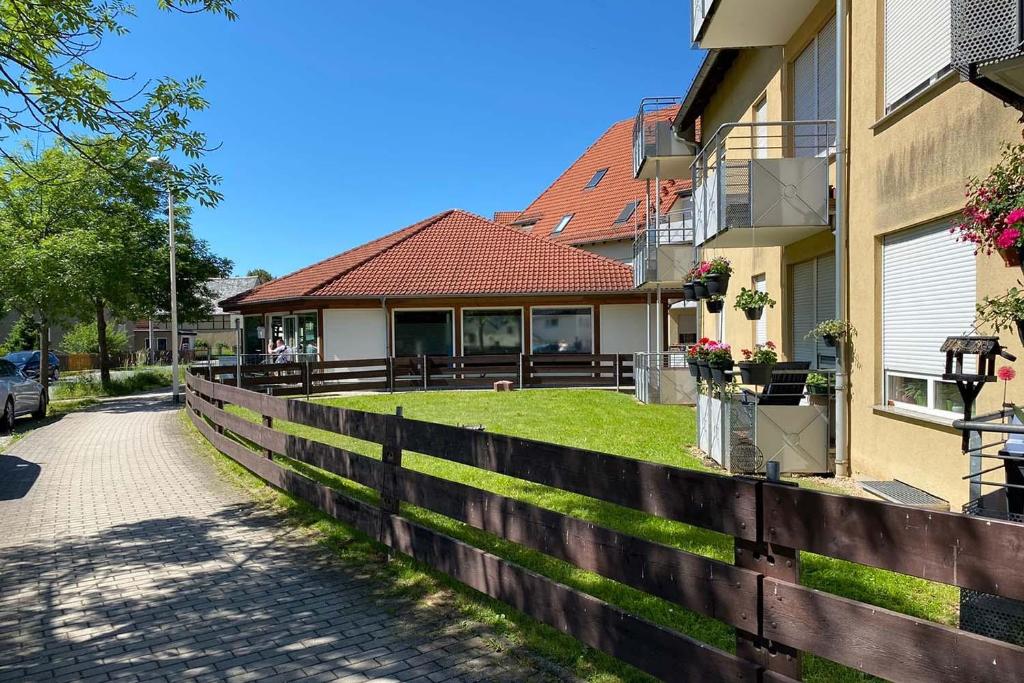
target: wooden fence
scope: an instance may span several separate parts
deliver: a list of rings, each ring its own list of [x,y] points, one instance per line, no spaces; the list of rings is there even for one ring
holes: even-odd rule
[[[634,382],[632,354],[580,354],[534,355],[507,354],[475,356],[431,356],[363,359],[302,363],[246,365],[211,365],[195,370],[209,379],[278,396],[310,395],[318,393],[375,390],[398,390],[444,388],[491,388],[496,381],[509,380],[518,388],[555,387],[582,387],[633,388]]]
[[[1016,599],[1024,599],[1024,525],[902,506],[875,500],[828,494],[761,480],[692,471],[623,457],[409,419],[278,398],[190,376],[187,380],[189,416],[201,432],[221,451],[274,486],[296,496],[401,552],[588,644],[665,681],[785,681],[799,679],[804,651],[895,681],[1024,681],[1024,648],[799,585],[800,550]],[[583,495],[734,536],[735,563],[727,563],[655,543],[467,485],[402,468],[402,452],[407,450]],[[400,502],[430,510],[729,624],[736,628],[736,655],[707,645],[403,517]],[[379,507],[359,501],[273,462],[275,455],[284,455],[372,488],[380,492]],[[383,445],[382,460],[275,430],[273,420],[283,420]],[[262,425],[223,410],[228,402],[261,414]]]

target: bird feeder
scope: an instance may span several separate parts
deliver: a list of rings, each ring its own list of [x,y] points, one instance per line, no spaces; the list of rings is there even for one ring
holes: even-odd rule
[[[997,381],[995,365],[997,357],[1002,357],[1012,362],[1017,359],[1000,345],[998,337],[972,336],[948,337],[939,350],[945,353],[945,369],[942,379],[955,382],[964,404],[964,420],[969,421],[972,416],[973,405],[985,383]],[[965,356],[976,356],[977,365],[975,373],[965,373],[964,368]],[[964,430],[962,438],[962,449],[966,452],[969,447],[969,434]]]

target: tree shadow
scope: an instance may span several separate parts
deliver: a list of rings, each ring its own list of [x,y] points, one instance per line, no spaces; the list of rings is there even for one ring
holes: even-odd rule
[[[0,501],[8,501],[23,498],[34,485],[40,474],[41,469],[39,465],[13,455],[0,454]]]
[[[69,538],[59,543],[28,543],[0,548],[0,680],[81,679],[101,673],[175,679],[206,675],[217,679],[260,672],[262,679],[284,674],[298,678],[321,676],[330,680],[359,672],[380,673],[391,661],[402,662],[445,641],[458,642],[460,625],[415,612],[400,603],[382,603],[375,581],[338,565],[324,549],[312,545],[253,503],[228,506],[213,516],[155,519],[115,526],[94,534]],[[446,652],[426,672],[442,667],[456,675],[468,662]]]

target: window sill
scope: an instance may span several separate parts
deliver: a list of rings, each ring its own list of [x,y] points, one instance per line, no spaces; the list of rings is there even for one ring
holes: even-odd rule
[[[875,405],[872,409],[874,414],[927,427],[937,427],[949,432],[959,434],[959,430],[953,428],[952,423],[955,418],[936,415],[908,409],[882,405]]]
[[[870,126],[871,130],[877,133],[919,107],[924,103],[946,89],[959,82],[959,72],[952,70],[942,76],[891,111],[883,115]]]

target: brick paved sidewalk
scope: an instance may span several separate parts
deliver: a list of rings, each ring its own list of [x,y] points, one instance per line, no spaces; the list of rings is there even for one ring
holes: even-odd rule
[[[281,525],[274,515],[258,510],[242,492],[220,481],[209,461],[194,453],[177,415],[167,403],[149,399],[104,403],[33,431],[0,455],[0,681],[169,680],[341,680],[348,681],[549,680],[552,674],[510,651],[498,652],[481,627],[456,622],[404,602],[379,602],[373,580],[345,569]]]

